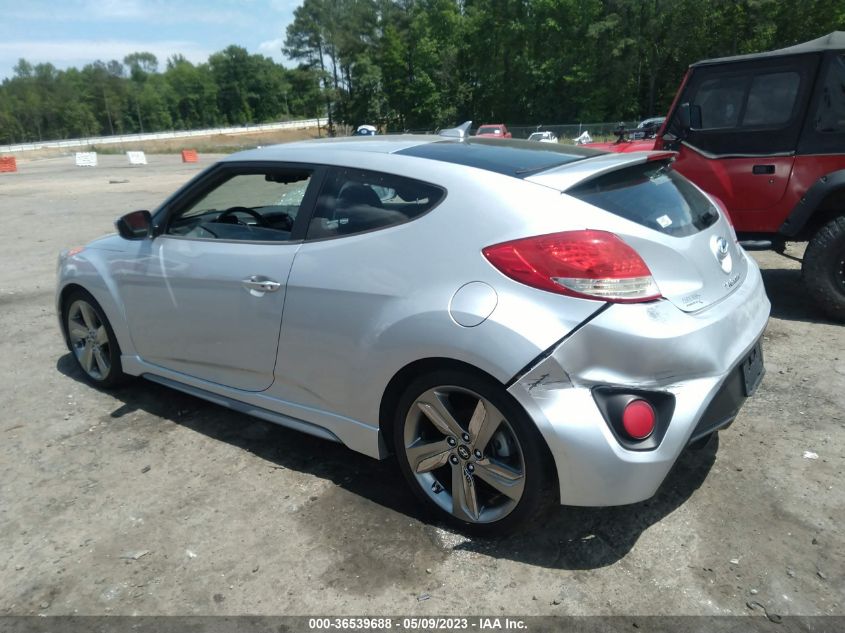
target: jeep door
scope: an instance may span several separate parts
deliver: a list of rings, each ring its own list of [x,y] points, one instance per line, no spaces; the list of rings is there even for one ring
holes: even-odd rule
[[[766,213],[784,197],[790,179],[797,146],[818,61],[818,55],[801,55],[743,62],[739,61],[694,66],[679,103],[689,103],[691,107],[700,109],[701,119],[699,127],[689,130],[681,144],[676,169],[723,201],[731,213],[738,231],[776,231],[783,219]],[[681,137],[680,123],[677,109],[667,129],[672,133]]]

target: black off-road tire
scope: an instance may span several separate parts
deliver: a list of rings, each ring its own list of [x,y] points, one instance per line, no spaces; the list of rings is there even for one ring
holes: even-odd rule
[[[803,259],[802,270],[803,281],[810,295],[830,318],[839,321],[845,321],[845,215],[840,215],[821,227],[812,238],[807,246]]]

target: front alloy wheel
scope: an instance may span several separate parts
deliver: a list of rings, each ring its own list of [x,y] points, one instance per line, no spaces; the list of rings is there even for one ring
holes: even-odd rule
[[[68,344],[79,367],[82,371],[87,381],[99,387],[112,387],[122,382],[125,377],[122,371],[120,359],[120,351],[113,332],[101,308],[90,294],[83,290],[75,289],[65,300],[64,321]]]
[[[490,534],[510,531],[548,505],[550,494],[548,463],[539,435],[525,415],[500,385],[495,386],[473,376],[458,374],[459,379],[435,384],[430,380],[413,385],[406,394],[401,430],[395,439],[402,469],[417,494],[444,518],[463,529],[480,534]]]

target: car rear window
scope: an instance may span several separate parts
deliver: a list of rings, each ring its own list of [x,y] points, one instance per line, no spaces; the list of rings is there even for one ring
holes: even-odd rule
[[[670,163],[661,161],[639,164],[605,174],[578,185],[566,191],[567,194],[611,213],[655,230],[661,233],[677,237],[692,235],[714,224],[718,218],[718,212],[709,199],[679,173],[673,170]]]
[[[518,178],[523,178],[556,167],[591,156],[600,155],[599,151],[571,145],[567,146],[550,143],[539,143],[519,140],[489,139],[467,139],[460,141],[441,141],[423,144],[401,150],[396,153],[474,167]]]

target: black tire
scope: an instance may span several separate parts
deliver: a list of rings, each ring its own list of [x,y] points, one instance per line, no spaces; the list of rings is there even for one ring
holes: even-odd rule
[[[62,307],[62,324],[67,343],[76,364],[84,379],[90,384],[98,388],[107,389],[115,388],[127,381],[128,377],[122,370],[121,352],[114,332],[104,312],[99,304],[90,293],[80,287],[69,292],[64,299]],[[103,357],[108,363],[108,371],[102,371],[97,359],[93,359],[94,370],[88,369],[83,365],[81,348],[71,332],[71,310],[78,308],[82,304],[89,306],[96,316],[95,331],[101,326],[105,330],[107,341],[99,341],[96,345]],[[87,327],[84,319],[80,318],[77,323],[83,327]]]
[[[557,505],[558,495],[554,465],[546,443],[533,422],[522,408],[500,383],[483,375],[461,370],[450,369],[430,373],[413,381],[399,400],[393,427],[393,444],[398,463],[410,487],[426,508],[442,521],[464,532],[480,536],[504,536],[529,523],[535,523],[553,507]],[[478,396],[500,414],[504,421],[491,436],[478,460],[471,456],[470,461],[449,462],[430,473],[445,473],[444,479],[457,468],[464,476],[475,481],[470,487],[479,498],[485,498],[491,502],[480,514],[507,510],[507,514],[491,521],[468,521],[455,515],[434,501],[439,480],[427,490],[417,477],[428,476],[415,474],[406,450],[406,425],[426,425],[430,419],[422,417],[423,423],[412,422],[419,410],[416,402],[427,393],[440,388],[448,390],[453,387],[458,391],[454,397],[470,399]],[[479,478],[485,462],[496,467],[500,458],[495,452],[500,449],[503,440],[510,445],[509,457],[502,459],[512,459],[514,439],[521,454],[522,492],[518,501],[508,498]],[[453,408],[454,418],[464,430],[469,430],[469,409]],[[459,445],[466,444],[473,453],[475,444],[458,438]],[[446,490],[445,504],[454,503],[450,490]],[[473,461],[476,466],[474,479],[468,472]],[[458,459],[457,452],[459,447],[455,447],[448,459]],[[503,509],[496,510],[495,499],[501,500]],[[450,482],[444,482],[444,486],[451,488]],[[440,435],[442,442],[449,437]],[[416,431],[410,430],[412,438]]]
[[[835,218],[820,228],[809,242],[804,255],[802,267],[802,277],[810,295],[830,318],[839,321],[845,321],[845,215]]]

